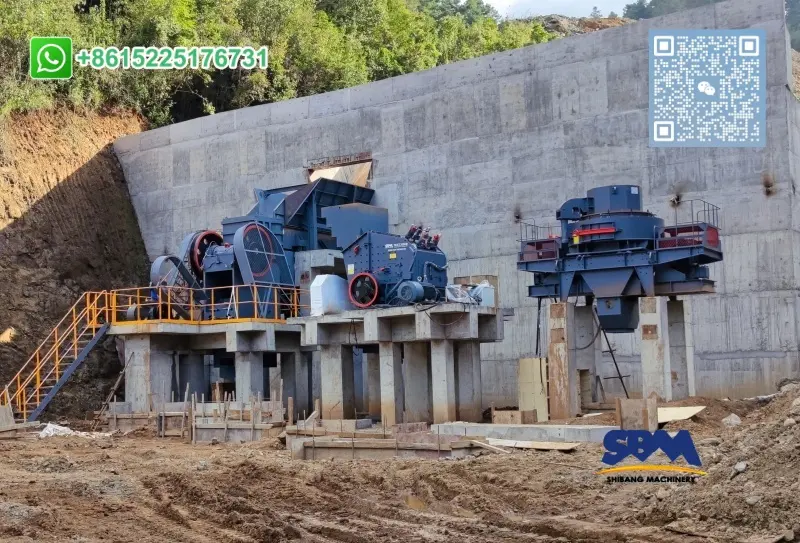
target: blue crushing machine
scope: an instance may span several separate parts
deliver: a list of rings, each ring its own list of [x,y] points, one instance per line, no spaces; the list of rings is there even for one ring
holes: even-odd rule
[[[171,291],[170,309],[183,318],[188,318],[189,300],[174,300],[191,289],[194,301],[201,302],[206,314],[198,318],[229,318],[233,309],[239,318],[275,318],[275,306],[290,302],[284,299],[297,284],[294,263],[296,252],[318,249],[342,249],[365,231],[388,231],[388,210],[371,205],[374,189],[322,178],[308,184],[289,188],[255,191],[257,203],[247,215],[223,219],[222,231],[204,230],[193,232],[184,238],[176,255],[166,255],[156,259],[151,268],[151,296],[154,300],[153,318],[163,305],[159,302],[164,290],[157,287],[185,287]],[[213,304],[209,302],[212,288],[214,293]]]
[[[374,232],[365,232],[342,251],[347,271],[349,299],[356,307],[363,308],[378,305],[405,305],[422,302],[433,302],[445,299],[447,282],[447,258],[438,246],[440,235],[430,235],[430,229],[413,225],[405,236]]]
[[[564,203],[556,213],[561,229],[523,225],[517,269],[534,273],[534,284],[529,287],[529,297],[567,301],[569,297],[583,296],[596,299],[599,321],[604,331],[621,333],[634,331],[638,325],[638,298],[644,296],[672,296],[714,292],[714,282],[709,279],[708,264],[721,261],[723,256],[718,225],[719,208],[698,199],[676,203],[691,217],[688,221],[665,226],[664,220],[642,209],[640,187],[633,185],[617,185],[590,189],[584,198],[571,199]]]

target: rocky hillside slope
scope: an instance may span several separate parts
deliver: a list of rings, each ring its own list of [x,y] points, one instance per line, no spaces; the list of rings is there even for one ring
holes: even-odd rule
[[[145,128],[139,117],[129,113],[116,113],[86,115],[60,110],[39,112],[7,119],[0,127],[0,387],[6,384],[82,292],[139,284],[146,279],[147,258],[122,172],[109,144],[119,137]],[[56,399],[51,411],[61,414],[81,415],[98,406],[110,379],[118,374],[120,368],[112,340],[107,340]]]

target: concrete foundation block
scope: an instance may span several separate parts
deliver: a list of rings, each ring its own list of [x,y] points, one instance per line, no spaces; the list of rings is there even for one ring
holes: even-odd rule
[[[165,349],[149,335],[132,335],[125,338],[125,353],[129,360],[126,370],[125,379],[125,394],[126,402],[130,404],[132,412],[139,413],[158,410],[160,405],[170,401],[173,388],[173,371],[174,359],[177,355]]]
[[[476,342],[456,342],[456,360],[457,366],[456,370],[457,392],[457,420],[472,422],[482,422],[482,385],[480,351],[480,344]]]
[[[618,429],[618,426],[584,425],[566,425],[550,424],[546,425],[530,424],[478,424],[457,422],[455,423],[435,424],[431,426],[431,434],[463,436],[481,436],[494,438],[527,441],[573,442],[602,443],[605,436],[609,431]]]
[[[322,419],[355,419],[354,367],[352,347],[339,345],[321,347],[321,365]]]
[[[404,418],[399,422],[427,422],[431,420],[431,371],[429,361],[428,344],[420,342],[421,343],[403,343],[403,376],[405,400],[404,405]]]
[[[453,342],[449,340],[436,340],[431,342],[431,383],[433,406],[433,423],[440,423],[456,420],[456,392],[455,371]]]
[[[381,416],[381,400],[380,377],[380,359],[378,353],[368,353],[364,352],[363,365],[365,377],[366,409],[372,419],[379,419]]]
[[[237,352],[235,355],[235,368],[236,398],[240,401],[248,401],[251,396],[256,396],[265,397],[264,382],[264,362],[263,353],[259,352]]]
[[[379,348],[380,408],[383,421],[385,425],[390,426],[397,424],[402,421],[402,416],[404,409],[403,378],[402,347],[399,343],[381,342]]]

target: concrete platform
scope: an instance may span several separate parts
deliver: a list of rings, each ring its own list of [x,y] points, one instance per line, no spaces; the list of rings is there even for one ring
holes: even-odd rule
[[[313,349],[301,348],[301,326],[258,320],[202,324],[159,321],[115,324],[107,332],[123,341],[122,355],[125,361],[125,399],[129,402],[133,413],[150,412],[158,409],[161,404],[183,398],[187,390],[201,400],[212,397],[212,383],[235,386],[235,399],[246,400],[251,397],[267,398],[280,391],[285,405],[292,396],[296,412],[310,411],[312,404],[313,374]]]
[[[524,441],[582,442],[601,443],[608,431],[620,429],[616,426],[586,425],[528,424],[489,424],[453,422],[451,423],[435,424],[431,426],[431,433],[445,435],[486,437]]]
[[[346,311],[339,314],[314,317],[301,317],[288,319],[287,324],[303,325],[301,344],[305,346],[348,345],[365,345],[386,342],[406,342],[440,340],[468,340],[482,342],[503,341],[503,321],[506,314],[505,309],[483,306],[445,303],[434,306],[409,306]]]
[[[398,423],[443,422],[458,420],[476,421],[481,419],[483,403],[480,352],[480,343],[503,341],[504,335],[504,320],[514,313],[500,308],[456,303],[443,303],[434,305],[383,307],[346,311],[339,314],[289,319],[288,323],[302,325],[301,346],[320,348],[322,419],[355,419],[356,375],[352,347],[362,348],[365,357],[361,369],[365,376],[361,381],[369,391],[368,415],[390,426]]]
[[[254,320],[250,322],[203,324],[187,324],[155,321],[151,323],[118,324],[109,328],[108,334],[119,336],[169,336],[175,348],[186,350],[200,350],[223,349],[229,352],[246,351],[289,352],[298,351],[301,331],[301,326],[295,324],[269,323]]]

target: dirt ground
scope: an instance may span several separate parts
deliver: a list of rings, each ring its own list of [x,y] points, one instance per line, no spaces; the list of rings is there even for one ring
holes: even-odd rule
[[[148,264],[143,243],[121,169],[111,149],[111,143],[120,136],[142,130],[144,125],[138,116],[120,111],[107,114],[82,114],[61,109],[14,116],[0,125],[0,300],[0,387],[5,386],[59,320],[84,291],[126,287],[146,283]],[[113,340],[108,340],[96,350],[51,405],[50,411],[64,415],[80,415],[99,406],[120,369]]]
[[[354,543],[382,541],[478,542],[491,541],[568,541],[591,542],[626,541],[776,541],[793,528],[800,533],[800,426],[784,423],[791,409],[800,413],[800,388],[774,397],[769,403],[696,399],[687,403],[709,407],[694,420],[671,424],[671,429],[690,428],[707,475],[695,483],[609,483],[599,474],[602,445],[585,443],[574,453],[516,451],[511,454],[487,453],[459,460],[325,461],[292,460],[276,439],[244,444],[190,445],[176,438],[159,439],[145,435],[94,438],[66,437],[39,439],[34,435],[0,442],[0,541],[227,542],[317,541]],[[739,413],[742,423],[729,429],[720,420],[732,412]],[[735,463],[745,461],[746,469],[732,478]]]

